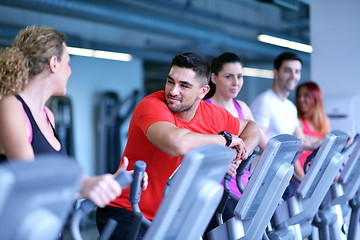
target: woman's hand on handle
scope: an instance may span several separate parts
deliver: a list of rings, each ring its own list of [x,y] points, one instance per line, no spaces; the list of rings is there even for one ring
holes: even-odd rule
[[[99,207],[103,207],[120,195],[122,191],[122,189],[118,182],[114,178],[113,174],[106,174],[102,175],[88,177],[83,177],[82,185],[79,198],[84,197],[89,199],[95,204]]]

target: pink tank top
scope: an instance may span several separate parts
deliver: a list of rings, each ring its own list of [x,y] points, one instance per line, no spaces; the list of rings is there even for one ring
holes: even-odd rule
[[[29,132],[29,141],[31,144],[33,137],[33,133],[32,128],[29,117],[28,116],[24,108],[23,110],[24,116],[26,120],[28,126]],[[45,113],[48,120],[50,121],[49,115],[48,114],[48,110],[47,112],[46,108],[43,109]],[[18,99],[19,103],[21,103],[20,99],[19,101]]]
[[[303,129],[303,133],[308,136],[320,138],[324,137],[325,136],[320,133],[311,129],[310,125],[307,119],[302,119]],[[302,167],[304,167],[304,164],[307,158],[312,152],[313,151],[303,151],[299,157],[299,160]]]

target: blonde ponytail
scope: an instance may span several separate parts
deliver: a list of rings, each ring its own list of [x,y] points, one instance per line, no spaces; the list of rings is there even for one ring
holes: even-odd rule
[[[17,50],[13,48],[9,48],[1,50],[0,55],[0,100],[4,96],[11,94],[16,94],[20,92],[25,86],[28,82],[29,72],[26,61],[22,53]]]

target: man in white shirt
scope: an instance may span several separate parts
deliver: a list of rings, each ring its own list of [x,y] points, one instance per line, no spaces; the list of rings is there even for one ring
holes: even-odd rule
[[[251,105],[251,109],[255,121],[269,139],[280,134],[291,134],[302,140],[302,143],[299,150],[301,152],[307,150],[313,150],[319,147],[321,143],[321,140],[316,144],[312,144],[306,140],[298,121],[296,106],[287,98],[292,90],[293,91],[300,80],[302,67],[302,61],[299,56],[291,52],[284,52],[275,59],[273,72],[274,74],[274,78],[272,87],[259,95]],[[283,196],[284,200],[292,196],[294,193],[292,188],[288,187]],[[301,173],[300,169],[302,168],[299,162],[295,160],[294,167],[296,173]],[[299,175],[300,179],[304,177],[303,175]]]
[[[274,78],[272,87],[259,95],[254,101],[251,106],[252,113],[256,122],[263,130],[269,138],[281,134],[290,134],[301,135],[299,127],[299,122],[297,116],[297,111],[295,106],[288,98],[290,92],[294,90],[301,78],[302,60],[296,54],[289,52],[284,52],[275,59],[273,72],[274,74]]]

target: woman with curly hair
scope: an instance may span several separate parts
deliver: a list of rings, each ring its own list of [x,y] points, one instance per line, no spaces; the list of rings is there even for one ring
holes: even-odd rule
[[[0,55],[0,161],[13,161],[14,159],[22,161],[33,161],[37,155],[46,154],[53,154],[67,156],[65,149],[61,143],[54,128],[55,124],[54,114],[44,105],[51,96],[62,96],[66,93],[67,81],[71,74],[70,57],[67,51],[65,40],[65,35],[49,27],[30,26],[20,31],[14,40],[12,48],[4,50]],[[80,196],[89,198],[97,205],[102,207],[121,194],[121,187],[114,179],[112,173],[98,176],[83,178]]]

